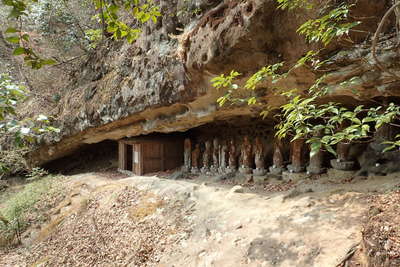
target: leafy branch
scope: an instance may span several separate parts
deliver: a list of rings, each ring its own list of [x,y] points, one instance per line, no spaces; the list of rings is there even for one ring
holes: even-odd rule
[[[49,118],[43,115],[39,115],[35,118],[26,118],[22,120],[18,119],[16,109],[29,95],[24,86],[14,83],[8,75],[4,74],[0,74],[0,131],[4,137],[6,135],[12,135],[13,142],[19,147],[20,147],[33,142],[41,135],[50,132],[54,132],[58,133],[60,130],[52,126]]]
[[[132,28],[125,22],[120,19],[120,14],[122,10],[129,13],[136,21],[142,24],[149,22],[147,21],[157,22],[157,18],[161,16],[158,6],[154,5],[152,0],[147,0],[143,3],[138,0],[91,0],[96,10],[100,10],[98,17],[101,21],[104,33],[108,32],[112,35],[113,39],[124,39],[131,43],[135,41],[139,36],[141,32],[140,28]],[[10,7],[9,17],[15,19],[18,26],[8,28],[5,32],[8,36],[4,39],[17,46],[12,53],[17,56],[22,55],[26,64],[30,66],[34,69],[39,69],[46,65],[51,65],[56,63],[54,59],[43,58],[35,52],[30,44],[30,39],[29,34],[23,31],[22,22],[24,17],[29,16],[29,5],[37,4],[39,0],[2,0],[3,5]],[[95,40],[98,36],[98,31],[88,31],[89,39]]]
[[[157,18],[161,16],[159,9],[159,7],[154,5],[152,0],[146,0],[145,4],[140,4],[139,0],[106,1],[102,0],[93,0],[96,9],[100,10],[100,14],[102,22],[104,27],[104,31],[112,34],[112,36],[115,40],[120,39],[126,39],[130,43],[134,42],[139,36],[142,31],[138,28],[133,28],[129,26],[124,22],[120,19],[119,12],[122,10],[128,11],[136,20],[142,24],[146,23],[151,20],[153,23],[157,23]]]
[[[342,4],[338,7],[333,9],[327,14],[319,18],[309,20],[300,26],[297,32],[304,35],[308,42],[322,42],[326,47],[334,38],[340,38],[344,35],[348,35],[350,30],[361,23],[359,21],[351,22],[347,22],[349,10],[352,5]]]

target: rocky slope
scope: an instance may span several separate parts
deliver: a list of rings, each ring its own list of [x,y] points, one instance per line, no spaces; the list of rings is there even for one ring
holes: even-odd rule
[[[211,122],[226,120],[233,117],[244,116],[255,117],[261,111],[257,108],[237,105],[222,108],[217,106],[216,99],[225,93],[213,88],[210,83],[211,78],[234,69],[242,73],[242,81],[263,66],[284,61],[290,65],[310,49],[319,47],[309,45],[295,31],[301,23],[315,16],[329,1],[319,1],[316,10],[294,12],[277,10],[275,0],[221,1],[186,1],[182,0],[166,1],[160,0],[160,5],[164,16],[154,25],[145,26],[141,37],[132,45],[120,42],[110,43],[100,49],[88,59],[75,74],[56,108],[50,112],[58,119],[62,135],[43,138],[37,150],[29,155],[30,164],[42,164],[69,154],[85,144],[95,143],[108,139],[115,140],[128,136],[133,136],[155,132],[169,132],[182,131]],[[353,8],[350,17],[363,22],[349,38],[357,45],[350,50],[346,50],[350,43],[346,40],[332,44],[326,50],[326,56],[331,58],[328,82],[331,86],[331,99],[338,100],[346,104],[363,103],[377,97],[398,95],[397,81],[377,69],[371,55],[369,38],[375,30],[380,19],[390,5],[389,1],[361,0]],[[304,89],[311,84],[316,74],[304,67],[295,71],[278,86],[289,89],[295,88]],[[395,72],[397,56],[393,49],[397,43],[390,36],[379,43],[381,61]],[[258,92],[243,92],[243,95],[256,93],[273,108],[277,108],[286,100],[274,94],[272,86],[266,82]],[[351,78],[353,82],[351,86],[340,83]],[[387,23],[386,32],[390,32],[392,23]]]
[[[264,185],[246,184],[239,186],[217,183],[210,177],[201,176],[191,180],[177,181],[152,177],[142,177],[136,176],[123,179],[108,179],[98,173],[85,173],[64,178],[67,192],[64,199],[53,208],[46,210],[50,219],[33,226],[23,234],[25,246],[0,251],[0,266],[24,266],[29,265],[56,266],[108,266],[111,262],[116,266],[354,266],[384,266],[398,266],[399,244],[397,226],[399,221],[395,208],[389,210],[398,199],[398,193],[392,191],[398,190],[398,174],[384,177],[371,177],[367,180],[334,178],[324,175],[317,180],[307,180],[292,185],[290,190],[281,182],[270,178]]]

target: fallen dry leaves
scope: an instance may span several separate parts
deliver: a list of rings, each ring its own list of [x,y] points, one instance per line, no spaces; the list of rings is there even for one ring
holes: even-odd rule
[[[370,262],[376,266],[400,266],[400,227],[399,229],[400,221],[400,191],[395,192],[382,195],[374,195],[370,197],[369,202],[371,206],[369,211],[368,218],[363,231],[363,243],[365,251],[364,252],[367,256]]]
[[[167,246],[172,246],[181,240],[180,232],[184,226],[184,218],[181,213],[182,209],[177,201],[173,203],[160,199],[155,195],[140,191],[132,187],[126,187],[116,192],[108,190],[103,192],[97,193],[87,201],[86,210],[74,213],[66,217],[53,232],[49,234],[48,238],[26,250],[22,249],[15,250],[8,254],[7,257],[17,257],[22,266],[28,265],[53,266],[154,266],[159,260]]]

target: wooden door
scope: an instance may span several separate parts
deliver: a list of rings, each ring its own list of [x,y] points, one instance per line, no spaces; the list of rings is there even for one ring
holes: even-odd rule
[[[143,144],[143,173],[149,173],[156,172],[164,170],[164,166],[163,155],[164,145],[160,142],[151,142]]]
[[[174,169],[183,165],[183,141],[179,140],[176,141],[174,140],[170,141],[165,143],[165,152],[164,156],[165,162],[165,170],[170,170]]]
[[[122,170],[126,170],[127,164],[127,149],[126,145],[122,142],[119,142],[119,169]]]

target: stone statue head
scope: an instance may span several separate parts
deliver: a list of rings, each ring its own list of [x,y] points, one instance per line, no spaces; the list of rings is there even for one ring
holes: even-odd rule
[[[191,146],[191,140],[188,138],[187,137],[184,141],[184,146],[188,148]]]
[[[205,143],[206,149],[210,149],[211,147],[211,143],[208,139]]]
[[[262,145],[261,139],[258,135],[255,140],[256,145],[258,146]]]
[[[218,138],[214,138],[213,141],[214,148],[215,146],[216,148],[219,144],[219,142]]]

